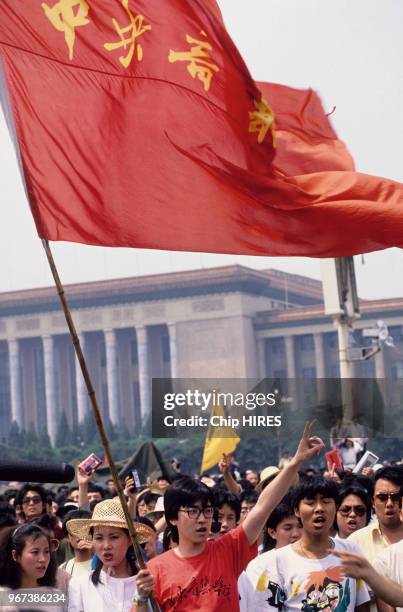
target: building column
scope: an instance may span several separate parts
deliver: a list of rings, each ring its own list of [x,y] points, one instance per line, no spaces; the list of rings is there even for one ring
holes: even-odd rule
[[[379,352],[375,354],[375,373],[376,379],[384,379],[385,377],[385,358],[383,350],[383,346]]]
[[[257,349],[258,363],[258,367],[259,376],[262,380],[267,377],[266,361],[266,338],[257,338]]]
[[[325,359],[324,342],[324,337],[323,333],[318,332],[313,334],[314,343],[315,359],[315,365],[317,384],[317,399],[319,403],[326,401],[326,385],[324,380],[322,380],[326,378],[326,368]]]
[[[167,324],[169,336],[170,360],[171,379],[175,379],[178,378],[178,369],[177,346],[177,342],[176,323],[169,323]]]
[[[45,387],[46,409],[47,429],[52,445],[54,445],[56,440],[57,431],[59,424],[59,408],[56,399],[55,374],[54,355],[54,342],[52,336],[43,336],[42,339],[43,355],[44,371]]]
[[[119,405],[118,380],[117,367],[117,343],[115,330],[111,329],[108,329],[104,331],[106,354],[107,383],[108,393],[109,415],[110,422],[115,426],[119,426],[120,422]]]
[[[139,386],[140,402],[140,407],[142,424],[143,426],[151,410],[151,396],[150,373],[149,362],[148,345],[147,330],[145,326],[140,326],[136,328],[138,359]]]
[[[286,363],[287,367],[287,379],[296,379],[296,364],[295,360],[294,341],[294,336],[285,336]]]
[[[79,424],[84,422],[86,417],[88,413],[88,394],[85,382],[77,356],[75,354],[75,383],[76,389],[77,411],[77,420]],[[78,334],[80,346],[83,354],[85,355],[85,337],[83,333]]]
[[[20,384],[21,386],[20,373],[19,344],[18,339],[12,339],[8,341],[9,365],[11,401],[11,409],[12,421],[16,421],[20,429],[24,429],[24,423],[22,406]]]
[[[315,360],[316,378],[326,378],[325,367],[325,358],[323,342],[323,333],[314,333],[313,336],[314,342]]]

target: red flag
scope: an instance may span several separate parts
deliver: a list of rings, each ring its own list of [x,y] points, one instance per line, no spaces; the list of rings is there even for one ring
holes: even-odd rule
[[[317,93],[310,89],[304,90],[291,88],[283,85],[270,83],[256,83],[265,99],[269,100],[275,116],[274,132],[276,145],[276,153],[273,165],[280,173],[289,176],[315,172],[341,170],[353,171],[355,169],[353,160],[343,142],[339,140],[323,108]]]
[[[337,256],[403,245],[403,186],[395,182],[343,171],[283,176],[273,164],[273,117],[269,99],[267,106],[220,20],[202,0],[107,1],[65,0],[29,3],[22,0],[2,0],[0,7],[0,47],[29,199],[39,235],[44,238],[102,245],[245,254]]]

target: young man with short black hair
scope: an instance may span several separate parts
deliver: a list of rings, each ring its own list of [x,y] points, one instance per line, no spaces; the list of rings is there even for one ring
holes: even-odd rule
[[[217,487],[214,491],[215,506],[217,513],[217,519],[220,524],[220,535],[223,535],[236,528],[240,518],[241,506],[240,501],[238,496],[223,489]]]
[[[294,513],[301,521],[303,528],[301,538],[296,542],[261,555],[248,566],[246,574],[254,591],[253,597],[248,596],[248,612],[256,612],[274,610],[313,612],[352,612],[356,609],[368,611],[369,594],[363,583],[344,576],[341,563],[333,553],[334,548],[350,551],[356,550],[354,545],[343,540],[336,541],[329,537],[334,522],[338,497],[338,488],[335,482],[319,477],[305,479],[295,487],[293,499]]]
[[[208,541],[214,510],[214,501],[212,492],[202,483],[185,478],[176,481],[167,489],[164,502],[166,519],[172,530],[179,538],[178,546],[150,561],[148,567],[155,579],[155,597],[162,611],[191,612],[196,609],[211,612],[239,612],[239,598],[237,586],[238,577],[257,552],[256,542],[268,517],[284,496],[294,480],[300,466],[320,451],[324,445],[320,438],[310,436],[312,424],[305,427],[303,436],[292,461],[267,487],[260,496],[258,501],[241,525],[214,541]],[[139,580],[144,578],[147,570],[141,570],[138,575]]]
[[[240,497],[241,508],[240,511],[240,523],[242,523],[246,518],[248,514],[256,504],[258,500],[259,496],[258,491],[254,490],[246,490],[241,492]]]

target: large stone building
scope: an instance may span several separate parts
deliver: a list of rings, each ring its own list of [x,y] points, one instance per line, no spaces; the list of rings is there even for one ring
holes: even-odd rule
[[[151,409],[151,377],[196,378],[257,378],[266,377],[310,378],[339,377],[337,336],[332,320],[324,315],[321,282],[275,270],[258,271],[239,266],[210,269],[66,286],[66,293],[103,414],[117,427],[124,425],[131,431],[137,430]],[[1,441],[5,442],[12,421],[17,421],[21,428],[46,429],[54,442],[62,412],[66,414],[69,425],[84,420],[88,410],[88,399],[81,372],[77,366],[72,346],[55,287],[0,294],[0,421]],[[378,319],[385,321],[394,340],[395,347],[386,347],[372,359],[356,365],[356,376],[372,378],[403,378],[403,298],[361,302],[361,318],[356,324],[355,339],[360,342],[360,329],[375,325]]]

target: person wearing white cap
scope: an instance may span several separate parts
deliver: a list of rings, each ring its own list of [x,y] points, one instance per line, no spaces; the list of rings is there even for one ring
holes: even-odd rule
[[[137,588],[134,576],[138,574],[133,550],[122,506],[117,498],[106,500],[97,504],[90,519],[73,519],[67,522],[67,528],[70,534],[84,541],[91,542],[98,558],[95,570],[87,574],[71,580],[69,590],[69,612],[100,612],[107,609],[120,612],[128,612],[133,606],[138,610],[147,610],[147,598],[153,589],[153,579],[148,575],[144,576],[140,571]],[[146,525],[134,522],[139,543],[145,543],[153,534],[152,529]]]

